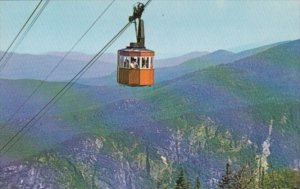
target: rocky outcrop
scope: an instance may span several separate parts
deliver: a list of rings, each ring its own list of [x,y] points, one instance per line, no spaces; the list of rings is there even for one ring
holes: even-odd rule
[[[123,159],[121,160],[111,155],[105,154],[102,150],[105,139],[100,137],[80,136],[66,142],[56,149],[42,153],[23,162],[15,162],[1,168],[0,169],[0,188],[33,188],[37,189],[42,188],[51,188],[55,189],[66,188],[101,188],[114,189],[125,188],[134,189],[141,188],[142,184],[144,188],[151,188],[151,185],[145,183],[147,175],[144,171],[132,166],[127,159]]]

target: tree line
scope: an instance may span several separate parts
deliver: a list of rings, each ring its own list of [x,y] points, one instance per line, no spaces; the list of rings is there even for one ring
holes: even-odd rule
[[[267,171],[260,167],[256,168],[249,165],[245,165],[241,166],[237,169],[233,169],[233,167],[230,163],[226,163],[224,172],[216,187],[216,188],[221,189],[300,189],[300,172],[292,169],[280,169],[276,170],[271,168]],[[175,182],[172,186],[156,187],[163,189],[198,189],[205,188],[200,179],[200,177],[196,177],[193,183],[189,183],[190,178],[187,177],[182,167],[177,174]]]

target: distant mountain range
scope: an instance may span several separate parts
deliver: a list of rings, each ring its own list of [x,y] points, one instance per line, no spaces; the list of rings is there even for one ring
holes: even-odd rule
[[[10,79],[29,79],[44,80],[47,75],[55,66],[59,62],[60,62],[65,55],[65,52],[51,52],[46,54],[41,55],[37,55],[23,54],[13,53],[12,57],[9,61],[5,69],[0,75],[1,78]],[[48,80],[51,81],[66,81],[73,77],[93,56],[82,53],[76,52],[71,52],[65,59],[56,70]],[[112,74],[116,69],[116,62],[117,58],[115,54],[108,53],[103,55],[83,76],[84,79],[91,78],[97,78]],[[189,59],[199,57],[203,55],[207,54],[207,52],[193,52],[181,56],[167,59],[155,60],[156,67],[166,67],[175,66]],[[2,56],[3,52],[0,52],[0,56]],[[11,56],[9,52],[6,56]]]
[[[272,44],[265,46],[237,53],[233,53],[229,51],[219,50],[211,53],[207,52],[192,52],[181,56],[164,59],[155,59],[155,65],[157,82],[171,79],[187,73],[199,68],[205,68],[212,65],[231,62],[254,54],[265,50],[277,44]],[[27,79],[44,80],[48,74],[65,55],[65,52],[50,52],[46,54],[36,55],[12,53],[12,57],[9,61],[4,71],[0,74],[0,78],[9,79]],[[116,63],[116,54],[108,53],[102,56],[82,77],[81,81],[79,83],[91,85],[114,85],[114,83],[105,83],[115,77]],[[48,81],[68,81],[94,56],[78,52],[71,52],[60,65],[56,70],[48,79]],[[1,57],[4,52],[0,52]],[[9,52],[6,56],[11,56]],[[172,70],[168,68],[173,67]],[[171,74],[167,72],[173,72]]]
[[[192,184],[199,175],[203,188],[217,188],[217,183],[223,173],[227,161],[239,166],[247,163],[267,171],[290,169],[300,170],[300,47],[300,40],[296,40],[236,53],[221,50],[189,59],[176,65],[156,69],[156,84],[152,87],[137,88],[123,87],[115,85],[115,78],[111,75],[100,78],[83,78],[86,85],[78,84],[74,85],[59,102],[55,104],[41,120],[25,133],[21,141],[4,156],[0,156],[0,188],[14,187],[19,188],[32,188],[37,185],[50,188],[139,188],[152,189],[158,186],[173,188],[178,170],[183,169]],[[65,82],[48,82],[12,122],[7,125],[3,124],[39,83],[37,80],[13,80],[1,79],[0,84],[0,128],[4,126],[0,133],[0,141],[1,145],[26,122],[64,86]],[[105,80],[102,86],[94,86]]]
[[[196,52],[170,59],[158,61],[155,62],[155,81],[157,83],[179,77],[196,70],[203,69],[216,65],[230,63],[235,61],[264,51],[268,49],[277,45],[286,43],[285,41],[280,43],[272,44],[243,51],[238,53],[234,53],[229,51],[223,50],[218,50],[214,52],[210,53],[202,53]],[[115,81],[116,75],[116,71],[111,74],[103,77],[87,78],[80,79],[78,82],[82,84],[91,85],[101,86],[106,85],[111,85],[116,86],[117,84]],[[173,66],[161,67],[156,65],[169,65],[165,62],[173,62]]]

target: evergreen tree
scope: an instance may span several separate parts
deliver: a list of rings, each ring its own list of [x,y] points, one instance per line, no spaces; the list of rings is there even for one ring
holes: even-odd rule
[[[231,187],[234,189],[241,189],[239,188],[247,189],[251,189],[256,188],[255,185],[255,176],[253,168],[247,165],[248,166],[242,166],[238,171],[233,174],[233,178]],[[261,188],[263,187],[258,187]]]
[[[149,177],[150,175],[151,168],[150,165],[149,150],[147,145],[146,150],[146,171],[148,175]]]
[[[161,176],[157,179],[156,188],[158,189],[162,189],[163,187],[163,178]]]
[[[184,173],[182,169],[181,169],[178,176],[176,180],[176,184],[175,189],[188,189],[188,184],[185,178],[184,177]]]
[[[218,185],[220,189],[232,189],[232,181],[233,177],[232,172],[230,166],[230,164],[228,163],[226,164],[225,175],[223,175],[221,180],[220,180]]]
[[[200,179],[201,178],[197,177],[195,183],[195,189],[200,189],[201,188],[201,184]]]

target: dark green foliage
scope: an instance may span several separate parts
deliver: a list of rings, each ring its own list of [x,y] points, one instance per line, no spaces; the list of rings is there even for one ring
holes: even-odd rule
[[[200,189],[201,188],[201,184],[200,179],[201,178],[197,177],[195,183],[195,189]]]
[[[225,171],[225,175],[223,175],[218,185],[219,185],[219,188],[224,189],[231,189],[232,187],[233,181],[233,177],[230,165],[228,162],[226,165]]]
[[[188,183],[184,176],[184,173],[182,169],[181,169],[178,176],[177,176],[175,189],[188,189]]]
[[[258,173],[256,169],[248,165],[242,166],[236,171],[232,171],[230,164],[227,163],[225,173],[222,177],[219,183],[219,188],[224,189],[255,189],[253,188],[262,189],[296,189],[300,188],[300,173],[297,171],[291,169],[277,170],[266,171],[258,165]]]
[[[243,188],[244,189],[248,189],[255,188],[254,177],[255,179],[254,169],[248,165],[244,166],[243,166],[237,171],[232,171],[229,163],[227,163],[225,173],[219,183],[219,188],[224,189],[239,189]]]
[[[150,165],[149,154],[149,150],[147,145],[146,150],[146,170],[148,175],[150,176],[150,170],[151,172],[150,167],[151,169]]]
[[[299,189],[300,187],[300,172],[290,169],[285,169],[283,170],[273,170],[267,173],[264,178],[264,182],[263,189],[279,189],[283,188],[292,189]]]
[[[238,171],[233,174],[233,178],[232,187],[234,189],[239,189],[241,188],[246,189],[250,189],[255,187],[255,178],[254,169],[247,165],[248,166],[242,166]]]

